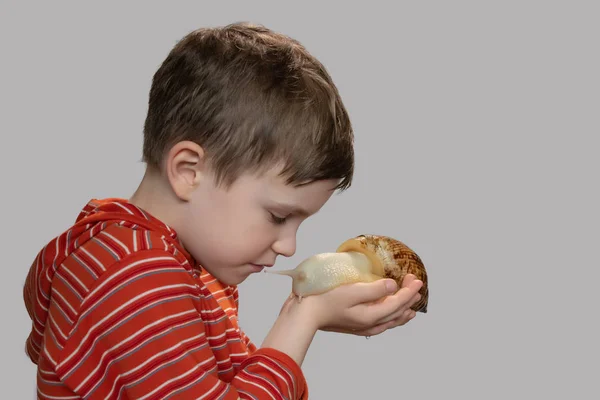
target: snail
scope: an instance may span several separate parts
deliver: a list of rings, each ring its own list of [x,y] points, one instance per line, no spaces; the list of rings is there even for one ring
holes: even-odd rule
[[[304,260],[293,269],[280,271],[265,271],[270,273],[289,276],[293,279],[292,291],[300,300],[306,296],[322,294],[340,285],[361,282],[372,282],[380,279],[389,278],[395,280],[400,288],[403,278],[408,274],[412,274],[424,283],[420,290],[421,299],[410,308],[417,312],[427,313],[428,299],[429,292],[427,274],[424,264],[418,255],[401,241],[386,236],[376,235],[360,235],[343,242],[335,252],[316,254]]]

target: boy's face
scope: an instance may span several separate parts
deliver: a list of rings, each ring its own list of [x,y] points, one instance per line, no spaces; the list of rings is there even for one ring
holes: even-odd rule
[[[277,170],[273,169],[261,176],[243,175],[228,189],[216,187],[213,175],[204,173],[200,182],[190,195],[183,212],[183,221],[178,228],[179,235],[186,248],[199,263],[204,268],[216,278],[225,284],[236,285],[242,282],[252,273],[260,272],[264,266],[269,267],[273,265],[278,255],[291,256],[296,252],[296,234],[301,222],[318,211],[330,198],[338,181],[334,180],[319,181],[298,187],[286,185],[283,179],[277,176]]]

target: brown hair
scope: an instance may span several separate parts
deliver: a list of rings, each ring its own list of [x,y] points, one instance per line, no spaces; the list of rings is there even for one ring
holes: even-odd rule
[[[324,66],[307,51],[298,41],[257,24],[237,23],[222,27],[198,29],[187,35],[176,44],[153,77],[148,112],[144,128],[143,159],[149,166],[159,167],[167,150],[178,141],[191,140],[203,147],[220,183],[230,184],[243,172],[255,172],[281,163],[289,184],[299,184],[322,179],[341,179],[337,188],[344,190],[350,186],[354,168],[353,133],[352,126],[337,89]]]

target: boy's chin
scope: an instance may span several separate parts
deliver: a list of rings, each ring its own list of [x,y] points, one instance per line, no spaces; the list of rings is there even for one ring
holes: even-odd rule
[[[225,285],[234,286],[238,285],[245,281],[250,275],[256,274],[263,271],[265,267],[252,264],[244,264],[234,268],[229,267],[219,271],[215,271],[215,273],[213,273],[207,269],[210,274],[220,282]]]
[[[224,284],[231,286],[237,286],[243,282],[251,275],[258,272],[256,268],[244,268],[244,270],[235,271],[239,273],[231,274],[225,274],[220,277],[219,281]]]

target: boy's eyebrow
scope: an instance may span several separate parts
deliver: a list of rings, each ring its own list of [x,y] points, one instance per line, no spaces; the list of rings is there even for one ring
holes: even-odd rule
[[[293,205],[280,202],[276,202],[275,201],[274,206],[279,208],[283,208],[292,212],[306,217],[311,215],[311,213],[301,207],[300,207]]]

